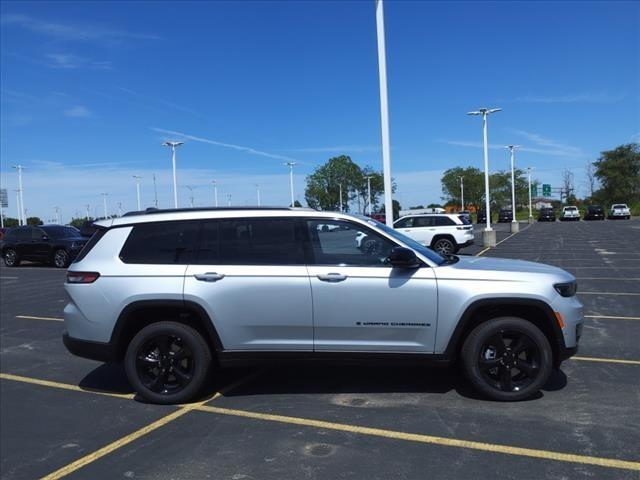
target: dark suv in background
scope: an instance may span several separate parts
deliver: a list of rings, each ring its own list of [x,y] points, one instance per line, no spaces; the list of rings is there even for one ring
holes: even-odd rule
[[[539,222],[544,221],[551,221],[555,222],[556,221],[556,217],[555,210],[552,208],[543,208],[539,210],[538,220]]]
[[[584,220],[605,220],[605,214],[604,210],[601,206],[597,205],[591,205],[587,207],[584,217]]]
[[[2,256],[7,267],[14,267],[20,265],[21,261],[29,261],[47,263],[59,268],[66,268],[84,246],[88,239],[81,236],[78,230],[72,227],[57,225],[45,225],[41,226],[26,226],[13,228],[6,233],[2,247]]]

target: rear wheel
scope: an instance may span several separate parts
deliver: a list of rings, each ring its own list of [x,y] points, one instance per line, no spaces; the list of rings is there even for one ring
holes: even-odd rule
[[[59,249],[54,252],[53,259],[53,265],[57,268],[66,268],[69,264],[69,255],[64,249]]]
[[[474,329],[465,340],[461,353],[462,361],[466,375],[474,387],[482,394],[492,399],[502,401],[516,401],[531,397],[546,383],[552,370],[553,361],[551,348],[545,335],[533,324],[523,319],[515,317],[502,317],[487,321]]]
[[[188,326],[175,322],[163,321],[149,325],[136,334],[127,349],[125,357],[125,369],[130,383],[141,396],[154,403],[163,404],[183,403],[193,399],[202,389],[205,384],[212,362],[211,352],[206,342],[200,333]]]
[[[20,259],[17,253],[14,249],[9,248],[5,250],[4,257],[4,262],[7,267],[16,267],[20,265]]]
[[[432,249],[443,255],[449,255],[455,253],[456,249],[456,244],[448,238],[440,238],[433,243]]]

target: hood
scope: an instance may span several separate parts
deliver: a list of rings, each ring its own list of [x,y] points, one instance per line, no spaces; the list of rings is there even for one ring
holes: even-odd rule
[[[510,280],[509,276],[503,274],[506,272],[514,274],[513,278],[517,278],[519,274],[535,274],[555,277],[559,281],[570,281],[575,280],[575,277],[561,268],[545,264],[521,260],[484,257],[470,257],[460,256],[459,261],[454,264],[437,268],[436,273],[437,277],[451,276],[481,279],[482,278],[504,280]],[[442,274],[437,274],[439,270]]]

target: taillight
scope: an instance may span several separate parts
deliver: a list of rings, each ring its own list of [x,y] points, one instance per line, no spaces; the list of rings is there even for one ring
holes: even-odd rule
[[[67,271],[67,283],[74,284],[89,284],[94,282],[99,278],[100,274],[97,272],[77,272]]]

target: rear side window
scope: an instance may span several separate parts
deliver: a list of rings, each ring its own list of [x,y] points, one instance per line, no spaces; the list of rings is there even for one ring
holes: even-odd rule
[[[471,225],[472,223],[467,216],[463,215],[459,215],[458,217],[461,222],[466,225]]]
[[[220,220],[218,233],[219,245],[219,264],[234,265],[305,265],[304,246],[305,242],[298,221],[294,219],[260,218],[254,219]],[[204,238],[203,247],[212,249],[211,241]],[[197,259],[200,264],[206,256]]]
[[[100,240],[103,237],[107,230],[105,229],[98,229],[91,237],[76,257],[72,263],[76,263],[79,262],[87,256],[87,255]]]
[[[447,217],[435,217],[435,226],[450,226],[455,225],[455,223],[451,218]]]
[[[199,226],[199,222],[191,221],[177,222],[135,224],[120,253],[120,258],[124,263],[135,264],[189,264],[193,256]]]
[[[12,230],[11,230],[7,236],[7,240],[16,241],[31,240],[31,228],[17,228]]]
[[[416,225],[414,226],[421,227],[429,227],[434,226],[434,222],[435,218],[433,217],[420,217],[416,218]]]

